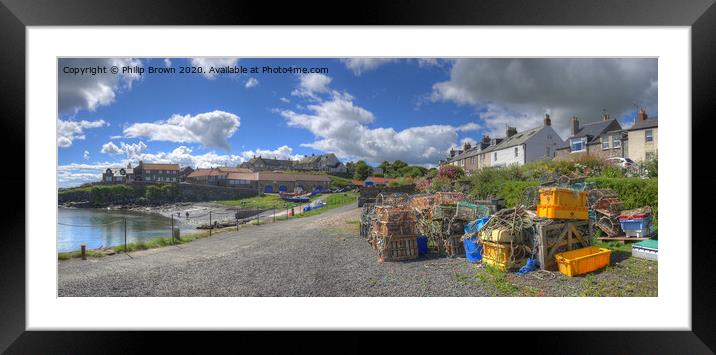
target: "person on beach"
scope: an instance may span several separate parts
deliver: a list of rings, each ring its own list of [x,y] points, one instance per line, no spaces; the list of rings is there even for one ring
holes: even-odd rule
[[[188,221],[189,217],[189,213],[187,210],[186,214],[186,218]]]

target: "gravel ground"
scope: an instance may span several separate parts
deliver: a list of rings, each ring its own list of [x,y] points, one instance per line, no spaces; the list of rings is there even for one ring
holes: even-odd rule
[[[557,273],[532,273],[526,276],[498,273],[467,263],[464,258],[423,258],[412,261],[379,263],[367,242],[357,234],[360,209],[354,204],[330,210],[315,216],[244,228],[238,231],[227,232],[181,245],[96,258],[85,261],[77,259],[58,262],[58,296],[563,296],[621,295],[656,296],[657,263],[616,255],[612,266],[603,271],[586,277],[569,278]]]

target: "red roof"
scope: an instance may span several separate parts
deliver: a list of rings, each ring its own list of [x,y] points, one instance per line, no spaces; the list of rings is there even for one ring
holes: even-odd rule
[[[372,181],[376,184],[386,184],[392,181],[395,181],[399,179],[397,178],[391,178],[377,177],[373,176],[367,178],[366,181]]]

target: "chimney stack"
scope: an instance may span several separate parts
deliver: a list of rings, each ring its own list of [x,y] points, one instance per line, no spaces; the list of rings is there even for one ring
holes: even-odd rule
[[[513,135],[517,134],[517,130],[516,127],[509,127],[508,125],[506,132],[506,138],[512,137]]]
[[[571,126],[571,134],[572,136],[576,135],[579,130],[579,122],[577,117],[575,116],[572,117]]]
[[[641,121],[647,120],[648,116],[645,110],[643,108],[641,109],[640,110],[638,116],[638,120]]]
[[[491,140],[489,136],[490,135],[485,135],[484,137],[483,135],[482,142],[484,144],[488,144],[488,146]]]
[[[465,142],[463,147],[464,149],[464,151],[466,151],[470,149],[471,148],[471,144],[469,142]]]
[[[451,158],[455,156],[455,151],[452,147],[450,151],[450,156]]]
[[[551,126],[551,120],[549,114],[545,114],[544,122],[544,126]]]

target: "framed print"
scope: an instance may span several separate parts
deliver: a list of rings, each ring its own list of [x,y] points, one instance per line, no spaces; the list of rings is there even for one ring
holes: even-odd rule
[[[79,2],[42,4],[2,1],[4,101],[7,140],[19,162],[5,170],[5,186],[24,186],[24,198],[9,199],[7,246],[3,250],[2,347],[10,352],[45,352],[110,339],[124,341],[143,334],[115,332],[137,330],[551,330],[519,335],[602,352],[669,352],[710,353],[714,345],[710,232],[698,230],[708,219],[708,173],[693,169],[707,165],[710,95],[713,91],[713,34],[716,12],[709,1],[688,4],[613,2],[611,7],[584,2],[565,7],[560,3],[462,2],[449,7],[424,4],[364,4],[337,27],[329,4],[297,23],[289,10],[257,16],[259,4],[221,4],[219,12],[173,6],[169,12],[158,3],[121,5]],[[515,334],[480,333],[480,340],[511,339]],[[168,341],[174,333],[152,333]]]

